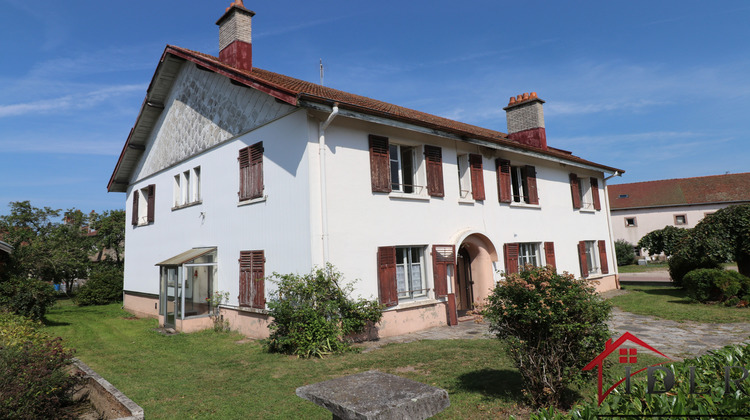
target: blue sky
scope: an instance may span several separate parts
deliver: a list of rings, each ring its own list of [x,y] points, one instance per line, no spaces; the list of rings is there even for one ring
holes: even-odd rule
[[[253,22],[253,65],[313,82],[319,81],[319,59],[323,59],[327,86],[501,131],[507,131],[504,110],[510,96],[535,90],[544,101],[548,144],[596,162],[625,169],[627,173],[613,183],[743,172],[750,171],[750,3],[746,1],[438,1],[245,1],[246,7],[256,12]],[[0,69],[0,214],[6,214],[11,201],[30,200],[33,205],[99,211],[124,207],[124,193],[106,193],[106,186],[166,43],[218,56],[218,19],[231,0],[133,0],[125,2],[0,0],[0,41],[3,53]]]

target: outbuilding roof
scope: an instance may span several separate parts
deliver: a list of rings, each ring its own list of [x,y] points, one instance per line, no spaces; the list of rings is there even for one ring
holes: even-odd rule
[[[567,151],[550,147],[544,150],[509,139],[505,133],[468,124],[324,86],[254,67],[250,70],[242,70],[228,65],[216,57],[176,46],[167,45],[149,88],[136,124],[131,131],[108,185],[108,191],[124,192],[133,169],[145,148],[145,142],[158,117],[169,89],[174,81],[175,66],[185,61],[190,61],[205,69],[230,78],[235,83],[257,89],[291,105],[310,108],[329,107],[335,104],[341,109],[423,127],[441,133],[446,133],[460,140],[475,139],[489,143],[544,155],[564,161],[606,171],[624,173],[624,170],[585,160]]]
[[[660,180],[625,184],[609,185],[608,190],[611,210],[625,209],[691,205],[721,203],[737,203],[750,202],[750,173],[740,173],[738,174],[730,174],[688,178]]]

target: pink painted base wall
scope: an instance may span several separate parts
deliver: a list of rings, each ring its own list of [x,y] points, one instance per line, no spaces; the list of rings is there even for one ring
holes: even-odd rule
[[[611,290],[618,289],[618,283],[616,279],[618,277],[615,275],[610,275],[595,280],[599,283],[595,285],[596,289],[596,292],[600,293],[605,292]]]
[[[123,309],[138,317],[145,318],[158,318],[158,298],[151,298],[126,294],[125,293],[123,303]]]
[[[432,305],[413,308],[399,309],[391,310],[384,312],[381,322],[377,324],[379,337],[386,337],[400,335],[435,327],[448,325],[447,318],[446,303],[440,302]]]

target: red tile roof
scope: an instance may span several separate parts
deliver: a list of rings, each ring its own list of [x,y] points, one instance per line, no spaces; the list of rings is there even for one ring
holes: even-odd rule
[[[448,132],[461,136],[475,138],[510,147],[532,151],[574,162],[596,167],[606,171],[624,173],[624,170],[592,162],[573,155],[567,151],[550,147],[546,150],[528,146],[507,138],[507,134],[418,111],[294,78],[254,67],[249,71],[240,70],[227,65],[214,56],[170,45],[165,49],[165,54],[172,54],[194,62],[229,77],[238,82],[247,84],[265,91],[288,103],[297,106],[301,100],[326,104],[338,103],[339,107]]]
[[[750,173],[720,175],[677,179],[670,179],[626,184],[608,185],[610,204],[611,210],[637,208],[719,203],[750,202]]]

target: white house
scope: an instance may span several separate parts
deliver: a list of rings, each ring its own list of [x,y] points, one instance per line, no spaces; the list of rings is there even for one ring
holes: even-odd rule
[[[611,185],[608,190],[610,203],[614,238],[624,240],[634,245],[644,236],[653,231],[662,229],[667,226],[673,226],[681,228],[693,228],[707,215],[730,205],[750,203],[750,173],[739,173],[699,177],[659,180],[643,182]]]
[[[521,264],[548,265],[597,282],[600,291],[618,287],[605,181],[622,170],[592,162],[547,145],[542,100],[533,93],[514,96],[506,108],[509,134],[473,126],[277,74],[253,66],[250,21],[254,14],[236,0],[219,20],[220,50],[219,58],[174,46],[166,46],[139,114],[108,185],[109,192],[126,192],[127,226],[124,308],[140,316],[158,316],[161,323],[187,332],[209,326],[207,297],[216,291],[230,292],[230,301],[220,307],[233,328],[251,337],[268,336],[265,299],[274,285],[263,278],[272,273],[304,273],[330,262],[349,280],[356,280],[356,294],[378,299],[387,306],[378,333],[383,337],[456,322],[456,315],[484,299],[504,271],[516,271]]]

